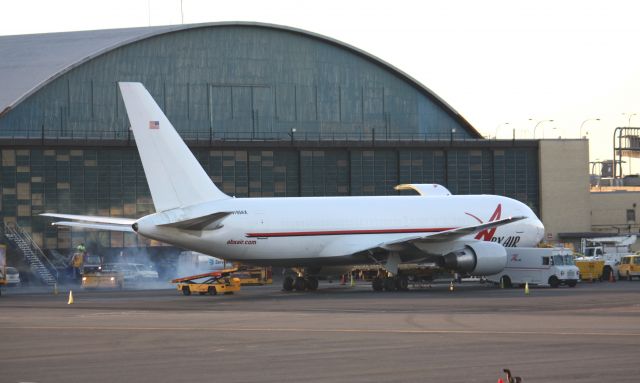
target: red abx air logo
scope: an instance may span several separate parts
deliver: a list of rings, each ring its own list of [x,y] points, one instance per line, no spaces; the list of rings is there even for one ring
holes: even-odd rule
[[[495,226],[494,228],[488,229],[483,230],[477,233],[476,237],[474,238],[478,240],[491,241],[495,233],[497,228]],[[501,204],[498,205],[496,209],[491,216],[488,222],[493,222],[501,218]],[[481,219],[470,213],[465,213],[479,221],[480,224],[485,223]]]
[[[495,237],[497,226],[489,229],[485,229],[477,233],[475,237],[476,240],[481,240],[485,241],[496,242],[500,244],[505,247],[517,247],[518,244],[521,238],[519,235],[507,236]],[[501,219],[502,206],[499,203],[496,209],[491,216],[488,222],[492,222],[497,221]],[[476,216],[470,213],[466,212],[466,214],[472,217],[477,220],[480,224],[485,223]]]

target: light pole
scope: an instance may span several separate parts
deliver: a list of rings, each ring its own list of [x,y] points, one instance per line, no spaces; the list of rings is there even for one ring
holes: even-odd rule
[[[583,127],[584,126],[586,122],[591,121],[600,121],[600,118],[590,118],[592,119],[587,119],[582,122],[580,126],[580,133],[579,138],[584,138],[586,137],[582,135],[582,131]],[[587,133],[588,135],[588,132]]]
[[[290,136],[292,146],[294,142],[294,133],[296,132],[296,128],[292,128],[289,134]]]
[[[498,124],[496,128],[495,135],[495,137],[493,138],[497,139],[498,135],[498,131],[500,127],[505,126],[510,124],[509,122],[505,122],[505,123]]]
[[[631,121],[633,116],[637,115],[637,113],[622,113],[622,115],[627,116],[628,116],[628,122],[627,127],[630,127],[631,125]]]
[[[554,122],[554,120],[553,119],[549,119],[547,120],[542,120],[536,123],[536,125],[534,126],[533,135],[534,140],[536,137],[536,130],[538,126],[545,122]]]

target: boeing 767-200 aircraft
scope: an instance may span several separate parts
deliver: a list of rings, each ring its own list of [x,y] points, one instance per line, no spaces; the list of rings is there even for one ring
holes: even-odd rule
[[[506,247],[534,247],[544,235],[544,227],[531,209],[521,202],[506,197],[491,195],[451,195],[445,187],[434,184],[399,185],[397,189],[415,189],[420,195],[412,196],[333,197],[232,198],[220,191],[205,172],[162,111],[142,84],[125,82],[119,84],[135,140],[150,189],[156,213],[136,219],[47,213],[42,215],[66,220],[53,225],[129,232],[177,246],[232,261],[251,264],[291,267],[299,276],[284,278],[284,290],[314,290],[318,287],[317,275],[328,268],[361,264],[380,264],[389,275],[375,281],[375,286],[382,285],[403,288],[407,282],[398,272],[398,265],[407,262],[433,262],[445,268],[473,275],[488,275],[500,272],[506,265]]]

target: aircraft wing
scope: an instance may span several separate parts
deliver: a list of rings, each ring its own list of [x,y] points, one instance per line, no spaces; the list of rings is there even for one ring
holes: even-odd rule
[[[449,243],[453,244],[461,238],[478,232],[518,221],[527,218],[523,216],[517,216],[486,223],[471,226],[467,226],[434,233],[427,233],[419,235],[412,235],[386,242],[376,243],[348,242],[352,240],[346,238],[342,241],[336,241],[326,247],[320,256],[351,256],[367,254],[379,259],[384,259],[392,251],[400,253],[404,261],[420,259],[426,258],[435,255],[444,255],[445,251],[441,253],[438,249],[446,249]],[[423,251],[426,245],[434,251],[427,253]],[[419,247],[416,245],[423,245]]]
[[[451,240],[455,240],[468,235],[474,234],[483,230],[489,229],[518,221],[527,218],[524,216],[519,216],[515,217],[511,217],[486,223],[458,228],[456,228],[440,232],[418,236],[412,236],[384,243],[378,246],[383,248],[386,246],[396,245],[406,243],[411,243],[420,242],[424,243],[431,242],[438,242]]]
[[[137,219],[125,218],[109,217],[63,214],[45,213],[40,216],[42,216],[72,220],[73,221],[61,221],[52,223],[52,225],[57,226],[74,227],[88,229],[128,232],[134,232],[131,226]]]

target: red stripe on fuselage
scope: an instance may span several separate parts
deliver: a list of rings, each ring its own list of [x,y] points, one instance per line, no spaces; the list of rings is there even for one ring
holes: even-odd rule
[[[285,232],[257,233],[247,233],[245,237],[263,237],[261,238],[270,237],[284,237],[307,236],[317,236],[340,235],[351,235],[374,234],[386,234],[409,233],[426,233],[441,232],[454,229],[455,228],[418,228],[412,229],[409,228],[405,229],[384,229],[362,230],[346,230],[324,231]]]

